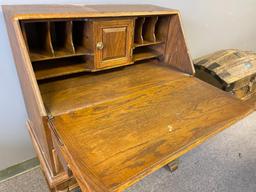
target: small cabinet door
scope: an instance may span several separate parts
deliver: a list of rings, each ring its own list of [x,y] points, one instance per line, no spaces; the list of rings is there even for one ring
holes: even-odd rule
[[[132,45],[132,31],[134,19],[120,19],[118,20],[112,20],[96,21],[94,26],[95,26],[96,35],[95,38],[95,62],[97,68],[105,68],[113,66],[124,65],[131,63],[132,59],[131,53]]]

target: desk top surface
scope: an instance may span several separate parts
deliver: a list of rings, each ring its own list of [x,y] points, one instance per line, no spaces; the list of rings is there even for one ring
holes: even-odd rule
[[[68,18],[73,17],[71,18],[80,17],[103,17],[124,16],[131,16],[150,15],[173,14],[177,13],[179,11],[175,10],[161,7],[153,5],[136,5],[128,4],[130,5],[124,4],[108,4],[90,5],[76,4],[54,5],[3,5],[3,9],[5,14],[6,14],[10,17],[14,17],[20,19],[24,19],[57,18]]]

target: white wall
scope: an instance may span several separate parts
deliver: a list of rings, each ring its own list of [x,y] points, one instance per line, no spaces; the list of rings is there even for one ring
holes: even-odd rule
[[[256,25],[254,22],[256,15],[255,9],[256,5],[256,0],[193,0],[174,0],[170,1],[158,0],[157,1],[149,0],[144,2],[136,0],[126,0],[121,3],[143,3],[154,4],[179,9],[182,14],[187,41],[193,57],[196,57],[223,48],[236,48],[252,50],[256,50]],[[0,10],[0,62],[0,126],[0,170],[7,167],[33,157],[34,153],[32,147],[27,131],[25,127],[26,113],[20,87],[13,60],[1,8]],[[106,3],[120,3],[118,0],[93,1],[87,0],[55,0],[54,3]],[[28,0],[19,1],[17,0],[0,0],[0,5],[5,4],[25,4],[34,3],[36,1]],[[53,0],[43,0],[41,3],[53,3]]]

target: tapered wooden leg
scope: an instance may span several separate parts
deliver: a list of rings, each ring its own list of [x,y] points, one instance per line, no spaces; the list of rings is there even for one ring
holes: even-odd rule
[[[168,165],[170,172],[173,172],[178,169],[179,161],[179,159],[177,159],[173,161],[168,164]]]

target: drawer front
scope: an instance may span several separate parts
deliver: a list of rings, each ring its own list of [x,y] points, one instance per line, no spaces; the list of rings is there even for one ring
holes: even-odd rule
[[[96,33],[95,44],[95,60],[97,68],[104,68],[114,66],[123,65],[131,63],[132,36],[133,26],[134,22],[133,19],[120,19],[114,20],[95,21],[94,25]]]

